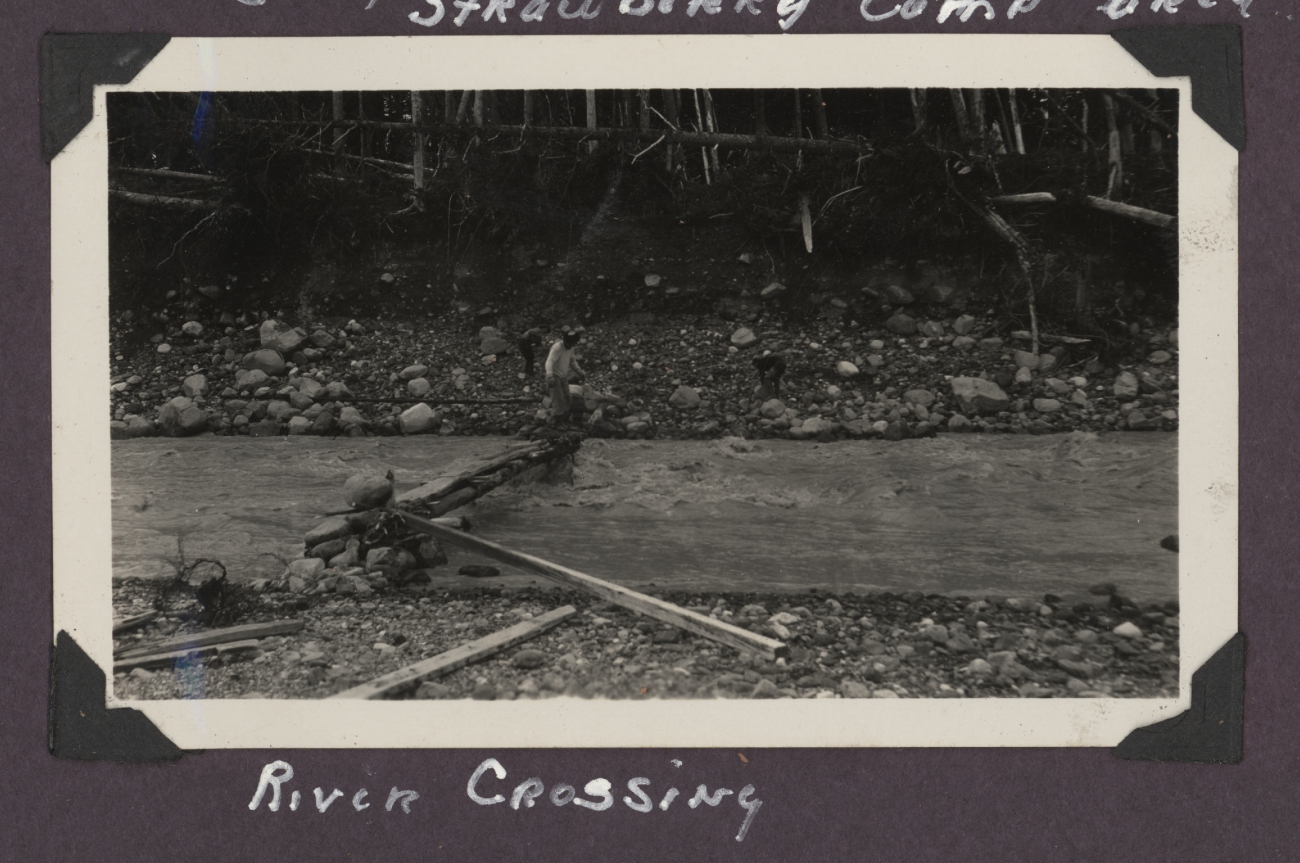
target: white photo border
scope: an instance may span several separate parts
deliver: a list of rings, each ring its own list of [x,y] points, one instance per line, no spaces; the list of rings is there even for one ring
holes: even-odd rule
[[[851,746],[1115,746],[1132,730],[1176,715],[1190,706],[1190,675],[1237,631],[1238,346],[1237,341],[1238,153],[1192,112],[1189,79],[1154,77],[1109,36],[1039,35],[806,35],[528,37],[174,38],[128,86],[95,86],[93,120],[51,163],[52,436],[54,634],[65,629],[107,675],[107,706],[138,708],[181,749],[260,748]],[[1179,519],[1180,697],[1176,699],[909,699],[608,701],[567,698],[505,702],[451,701],[180,700],[123,702],[112,697],[112,553],[109,394],[107,91],[269,91],[634,88],[703,86],[715,88],[1050,87],[1175,88],[1180,92],[1179,162],[1180,344]]]

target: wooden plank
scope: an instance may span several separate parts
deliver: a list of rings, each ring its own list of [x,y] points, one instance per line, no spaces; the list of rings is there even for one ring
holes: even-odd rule
[[[172,667],[182,660],[195,660],[248,652],[259,648],[259,642],[255,638],[232,643],[150,654],[144,656],[120,659],[114,661],[114,673],[130,670],[134,668],[155,668]]]
[[[784,643],[682,608],[678,606],[531,555],[511,550],[486,540],[435,524],[421,517],[398,510],[408,527],[485,556],[540,575],[569,587],[585,590],[621,606],[740,650],[758,654],[770,659],[788,655],[789,649]]]
[[[509,448],[503,453],[465,471],[450,477],[441,477],[398,495],[396,499],[397,504],[433,500],[448,494],[475,477],[490,473],[511,462],[545,448],[545,442],[530,442]]]
[[[115,635],[136,628],[157,618],[160,613],[155,610],[130,617],[114,623],[112,627],[112,634]]]
[[[378,699],[389,693],[423,680],[441,676],[537,636],[576,614],[576,609],[569,604],[534,619],[525,621],[419,662],[331,696],[335,699]]]
[[[293,634],[302,630],[306,624],[301,620],[282,620],[273,622],[249,624],[221,629],[192,633],[146,644],[138,644],[118,652],[115,658],[125,658],[157,653],[162,653],[265,637]],[[438,530],[444,531],[449,529],[438,525]]]

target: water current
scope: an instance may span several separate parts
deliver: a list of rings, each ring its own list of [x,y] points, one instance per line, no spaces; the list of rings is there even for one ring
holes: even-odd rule
[[[954,436],[896,443],[876,441],[816,444],[782,441],[586,441],[576,459],[571,482],[541,482],[498,489],[463,510],[480,536],[631,587],[772,591],[916,590],[967,595],[1082,595],[1094,582],[1112,581],[1137,600],[1177,596],[1177,556],[1159,548],[1160,537],[1177,532],[1177,436],[1173,434],[1073,434],[1058,436]],[[187,558],[219,558],[235,578],[274,577],[301,548],[301,537],[326,511],[342,509],[342,484],[353,472],[393,470],[399,491],[460,469],[506,446],[500,438],[390,438],[336,439],[293,437],[281,439],[145,439],[113,443],[113,573],[118,576],[169,575],[181,536]],[[528,583],[536,578],[506,569],[504,583]],[[451,549],[453,568],[474,558]]]

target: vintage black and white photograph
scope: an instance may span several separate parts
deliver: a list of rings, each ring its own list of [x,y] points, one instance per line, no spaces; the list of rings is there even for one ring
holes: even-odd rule
[[[603,702],[770,700],[1177,700],[1180,696],[1180,447],[1187,444],[1180,400],[1180,185],[1187,91],[1171,86],[871,86],[713,86],[705,75],[693,86],[442,89],[152,89],[106,93],[106,338],[111,509],[112,699],[124,702],[236,700]]]

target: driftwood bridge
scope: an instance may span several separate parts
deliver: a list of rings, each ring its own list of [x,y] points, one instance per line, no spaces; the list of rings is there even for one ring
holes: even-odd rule
[[[772,660],[789,654],[785,643],[557,563],[470,534],[468,519],[447,515],[512,480],[524,482],[540,479],[574,454],[580,445],[580,436],[563,435],[514,446],[453,475],[441,477],[389,498],[380,506],[337,512],[308,536],[371,536],[376,529],[392,530],[395,523],[415,537],[430,538],[545,578],[563,587],[584,591],[603,600],[707,639]],[[419,685],[527,641],[563,623],[578,612],[568,604],[540,616],[490,634],[333,695],[341,699],[375,699],[399,697]],[[258,638],[296,633],[304,628],[302,620],[283,620],[198,632],[122,649],[114,655],[114,671],[164,667],[217,655],[234,655],[256,649]],[[114,635],[149,621],[150,614],[115,623]]]

